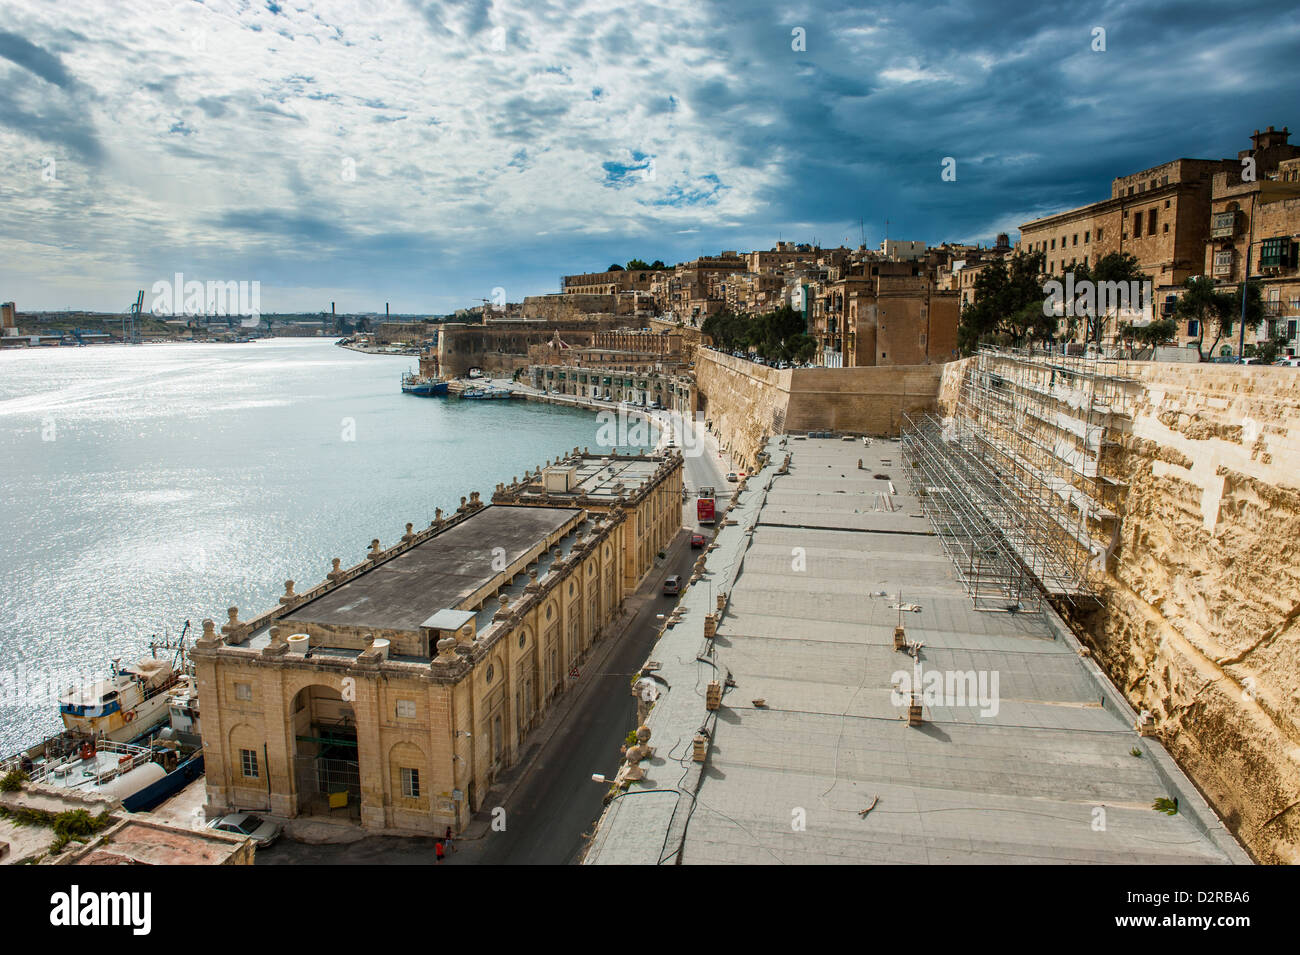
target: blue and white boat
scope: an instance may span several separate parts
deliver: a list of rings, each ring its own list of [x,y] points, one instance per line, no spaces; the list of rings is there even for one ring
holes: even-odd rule
[[[448,382],[444,379],[418,376],[408,372],[402,376],[401,386],[403,393],[424,397],[446,395],[448,391]]]

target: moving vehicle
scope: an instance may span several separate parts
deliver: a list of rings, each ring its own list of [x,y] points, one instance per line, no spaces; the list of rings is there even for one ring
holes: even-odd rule
[[[690,547],[693,549],[701,549],[705,547],[705,537],[701,534],[692,534],[690,540]]]
[[[701,525],[710,525],[714,524],[716,519],[715,510],[716,510],[715,499],[711,496],[701,496],[697,501],[697,522]]]
[[[279,838],[282,832],[281,826],[249,813],[234,813],[214,820],[208,825],[210,829],[249,837],[253,839],[259,849],[264,849],[274,844]]]
[[[679,595],[681,588],[681,578],[677,575],[672,575],[664,579],[663,588],[663,595],[668,596]]]
[[[739,480],[738,476],[736,472],[728,472],[726,476],[726,480],[730,483],[735,483]]]

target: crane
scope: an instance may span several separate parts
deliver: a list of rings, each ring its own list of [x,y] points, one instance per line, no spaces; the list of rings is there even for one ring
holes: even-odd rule
[[[142,317],[144,290],[139,290],[136,299],[129,308],[128,314],[123,317],[123,343],[140,344],[139,330],[136,323]]]

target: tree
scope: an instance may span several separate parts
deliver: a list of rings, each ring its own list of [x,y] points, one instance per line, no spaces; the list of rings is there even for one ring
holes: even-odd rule
[[[647,263],[639,259],[632,259],[626,265],[626,271],[647,271],[651,268]]]
[[[667,267],[662,260],[656,260],[648,267],[652,270],[663,270],[667,268]]]
[[[1110,306],[1126,302],[1129,308],[1137,308],[1140,303],[1129,296],[1128,290],[1137,282],[1139,287],[1149,278],[1138,266],[1138,260],[1130,253],[1111,252],[1090,266],[1080,263],[1072,264],[1069,270],[1072,274],[1076,293],[1072,317],[1068,319],[1068,338],[1073,338],[1078,328],[1080,316],[1085,320],[1085,340],[1100,344],[1111,312]]]
[[[615,263],[611,263],[606,270],[608,272],[619,272],[624,271],[623,267]]]
[[[1256,330],[1263,320],[1264,309],[1259,285],[1255,282],[1247,283],[1244,293],[1239,285],[1237,291],[1219,288],[1208,276],[1197,276],[1186,281],[1184,294],[1177,301],[1174,314],[1179,319],[1197,322],[1196,346],[1202,362],[1212,355],[1221,339],[1231,336],[1242,309],[1242,295],[1245,294],[1245,326]],[[1213,335],[1208,357],[1203,343],[1208,328]]]
[[[1030,317],[1030,307],[1037,309],[1040,317],[1046,319],[1043,313],[1045,297],[1041,282],[1045,258],[1042,252],[1012,256],[1009,267],[1004,260],[993,261],[976,276],[973,302],[962,310],[958,333],[959,346],[963,354],[972,354],[981,343],[1020,345],[1032,340],[1041,340],[1045,332],[1048,342],[1055,333],[1054,322],[1038,323]]]
[[[1153,348],[1157,346],[1172,343],[1176,338],[1177,322],[1173,319],[1162,319],[1143,325],[1136,325],[1130,322],[1122,323],[1118,328],[1117,337],[1129,346],[1130,355],[1135,344],[1147,348]]]

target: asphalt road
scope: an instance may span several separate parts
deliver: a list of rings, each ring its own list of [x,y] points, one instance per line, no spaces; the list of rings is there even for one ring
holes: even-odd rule
[[[572,691],[581,694],[559,729],[546,742],[534,746],[509,773],[520,782],[502,803],[505,829],[490,829],[481,838],[459,840],[443,864],[572,864],[579,859],[602,807],[607,787],[590,779],[594,772],[613,778],[621,762],[620,748],[628,732],[635,728],[636,702],[628,690],[633,675],[646,660],[654,644],[659,624],[657,617],[675,607],[675,598],[660,596],[663,578],[673,573],[686,577],[700,552],[689,548],[689,535],[696,529],[694,493],[683,502],[683,528],[665,558],[637,592],[649,595],[598,671],[581,668],[580,685]],[[432,839],[377,836],[337,845],[307,845],[286,841],[256,855],[257,864],[435,864]],[[691,441],[682,442],[681,416],[662,414],[661,419],[671,417],[677,443],[685,448],[685,482],[690,491],[702,485],[713,485],[724,502],[731,489],[722,479],[730,464],[710,449],[694,455]],[[494,793],[490,792],[479,820],[491,818]]]

